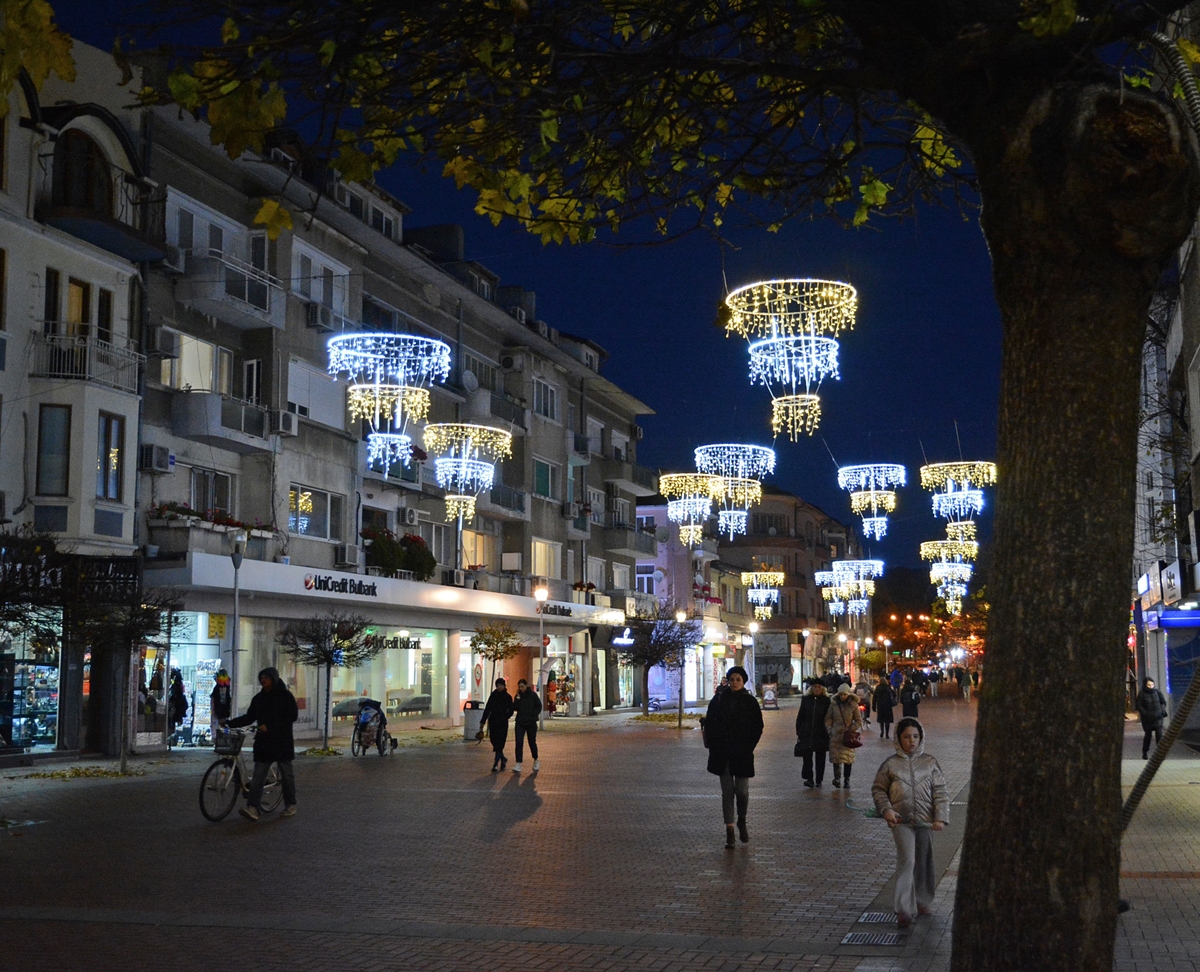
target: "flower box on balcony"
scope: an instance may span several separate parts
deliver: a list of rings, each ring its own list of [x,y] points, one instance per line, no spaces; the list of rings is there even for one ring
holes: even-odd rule
[[[573,591],[571,593],[571,597],[572,603],[584,605],[588,603],[587,599],[588,595],[585,591]]]
[[[188,529],[202,522],[198,517],[191,517],[181,516],[174,518],[149,518],[147,522],[150,528],[183,529]]]
[[[251,529],[249,532],[250,537],[254,538],[271,539],[274,535],[274,531],[263,529]]]

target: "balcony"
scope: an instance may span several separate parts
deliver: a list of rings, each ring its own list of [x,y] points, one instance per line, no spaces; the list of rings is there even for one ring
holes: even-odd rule
[[[604,481],[638,497],[648,497],[658,494],[658,476],[653,470],[616,458],[603,460],[602,473]]]
[[[653,559],[657,557],[657,542],[653,533],[643,533],[628,525],[617,522],[613,522],[604,529],[604,548],[607,552],[637,559]]]
[[[703,563],[713,561],[719,558],[719,542],[717,538],[711,537],[704,537],[699,544],[692,549],[692,557]]]
[[[242,454],[270,451],[268,411],[260,407],[216,393],[192,392],[175,395],[172,404],[172,431],[176,435],[213,446]]]
[[[142,355],[127,348],[89,336],[74,336],[46,333],[32,333],[30,377],[83,380],[137,395],[139,368],[144,359]]]
[[[172,519],[157,519],[152,516],[148,521],[151,543],[154,550],[154,560],[181,560],[191,551],[217,555],[229,555],[233,548],[233,537],[242,527],[220,525],[197,517],[176,517]],[[285,543],[269,529],[248,529],[244,555],[247,560],[271,561],[284,550]]]
[[[477,512],[499,519],[514,521],[528,521],[530,517],[529,503],[525,493],[499,483],[494,483],[490,491],[481,493],[477,500]]]
[[[527,429],[526,410],[520,405],[503,396],[493,392],[490,396],[490,414],[494,417],[508,423],[512,432],[523,434]]]
[[[608,593],[613,607],[624,611],[627,618],[638,617],[644,618],[656,616],[658,608],[658,600],[654,595],[630,590],[609,590]]]
[[[135,263],[158,261],[165,256],[165,194],[152,184],[108,163],[98,152],[68,157],[39,155],[40,176],[34,215],[39,221]]]
[[[206,249],[191,252],[186,259],[186,275],[180,280],[178,293],[181,302],[230,325],[245,329],[268,327],[283,329],[286,324],[286,293],[281,281],[265,271],[219,251]]]
[[[591,521],[589,517],[581,514],[579,516],[567,519],[567,537],[571,540],[586,540],[590,539],[591,533]],[[579,504],[569,504],[577,509]]]
[[[569,465],[579,467],[589,465],[591,461],[591,453],[588,436],[567,429],[565,433],[567,461]]]

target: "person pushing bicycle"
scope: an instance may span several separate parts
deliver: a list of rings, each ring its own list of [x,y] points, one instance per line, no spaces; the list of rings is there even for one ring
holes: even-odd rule
[[[295,757],[293,733],[293,724],[298,720],[298,707],[294,696],[286,687],[276,668],[268,667],[259,672],[258,678],[261,688],[251,701],[245,715],[227,720],[225,724],[234,728],[253,725],[257,727],[253,747],[254,769],[246,804],[239,812],[248,819],[258,821],[260,814],[263,788],[272,762],[278,764],[285,806],[281,816],[290,817],[296,813],[296,796],[293,763]]]

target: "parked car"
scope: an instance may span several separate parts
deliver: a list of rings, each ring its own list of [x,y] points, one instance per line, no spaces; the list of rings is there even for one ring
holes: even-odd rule
[[[431,711],[431,696],[426,694],[412,696],[401,703],[398,711],[400,715],[427,712]]]
[[[339,701],[334,706],[331,713],[332,718],[352,718],[357,717],[358,713],[367,697],[351,697]]]

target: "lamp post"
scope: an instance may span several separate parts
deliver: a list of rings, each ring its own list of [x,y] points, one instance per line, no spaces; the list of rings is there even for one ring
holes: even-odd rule
[[[841,660],[841,664],[844,668],[846,665],[846,657],[845,653],[846,651],[847,635],[844,633],[839,633],[838,638],[841,648],[840,656]]]
[[[801,631],[803,642],[802,646],[801,667],[801,683],[802,685],[805,677],[804,669],[807,658],[807,642],[811,634],[810,630],[806,628]]]
[[[679,671],[678,728],[682,728],[684,705],[684,673],[686,658],[686,648],[684,648],[678,661]],[[687,620],[687,613],[679,609],[674,616],[677,623],[682,626]]]
[[[760,627],[759,623],[756,621],[751,621],[748,626],[748,629],[751,635],[752,643],[756,641],[755,637]],[[752,644],[751,648],[752,652],[756,652],[756,644]],[[744,666],[745,658],[743,652],[743,668]],[[747,668],[747,672],[749,673],[751,669]]]
[[[549,592],[547,587],[539,585],[534,591],[534,595],[537,602],[537,610],[539,621],[539,662],[537,682],[539,698],[542,699],[543,689],[542,681],[544,665],[543,659],[545,646],[543,607],[548,598]],[[539,715],[539,727],[544,729],[544,699],[543,705]]]
[[[233,548],[231,556],[234,572],[234,585],[233,589],[234,607],[233,629],[231,640],[231,711],[236,715],[238,711],[237,700],[240,615],[240,580],[239,575],[247,539],[246,531],[239,530],[233,536]]]

